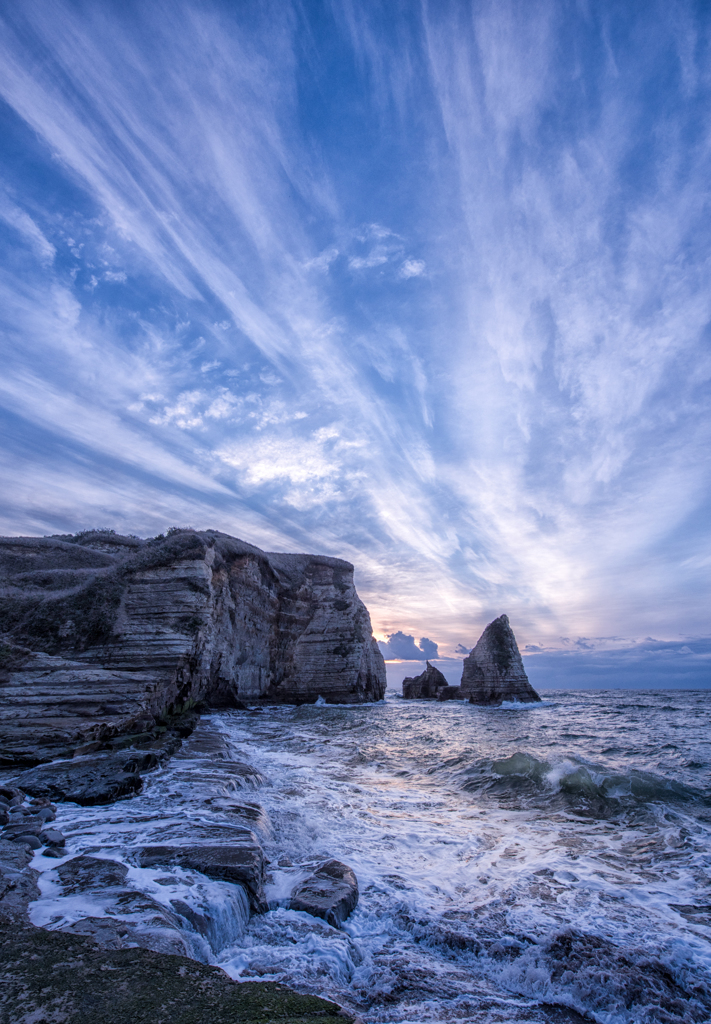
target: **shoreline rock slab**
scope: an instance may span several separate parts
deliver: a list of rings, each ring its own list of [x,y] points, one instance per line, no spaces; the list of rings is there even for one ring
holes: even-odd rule
[[[220,830],[226,835],[222,842],[215,842],[214,835],[192,845],[184,843],[146,845],[133,852],[134,861],[141,867],[169,866],[176,865],[186,869],[197,871],[213,879],[241,884],[247,892],[252,910],[256,913],[266,913],[269,909],[264,893],[264,856],[262,848],[253,832],[245,828],[233,827]]]
[[[157,764],[155,755],[128,750],[120,753],[53,762],[21,773],[15,780],[18,786],[31,796],[72,802],[85,806],[112,803],[119,799],[132,796],[142,789],[141,770],[145,771]]]
[[[529,683],[518,647],[507,615],[502,615],[487,625],[475,647],[464,661],[461,685],[461,697],[469,699],[469,703],[484,705],[498,705],[505,701],[516,701],[530,703],[542,700]]]
[[[324,920],[333,927],[338,928],[347,918],[357,906],[359,896],[357,879],[352,869],[338,860],[332,859],[320,865],[314,873],[298,885],[291,894],[289,909],[305,912]]]

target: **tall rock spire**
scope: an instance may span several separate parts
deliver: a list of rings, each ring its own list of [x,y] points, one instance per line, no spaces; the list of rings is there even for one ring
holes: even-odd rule
[[[469,699],[470,703],[486,705],[497,705],[505,701],[536,702],[541,699],[529,683],[515,637],[509,623],[508,616],[504,614],[489,623],[469,656],[464,660],[461,684],[461,697]]]

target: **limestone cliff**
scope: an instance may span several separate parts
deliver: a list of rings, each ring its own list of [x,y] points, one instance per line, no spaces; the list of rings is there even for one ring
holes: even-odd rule
[[[470,704],[497,705],[505,701],[538,702],[540,698],[528,680],[517,644],[507,616],[503,615],[488,624],[472,652],[464,661],[461,685],[461,698],[469,698]]]
[[[358,703],[382,699],[386,686],[384,660],[372,636],[369,614],[355,591],[352,565],[340,559],[309,554],[273,554],[219,532],[185,530],[146,540],[99,531],[58,538],[0,538],[0,761],[28,764],[69,753],[124,732],[142,733],[169,723],[170,715],[201,700],[220,707],[260,700],[287,703],[313,702],[320,696],[330,703]]]

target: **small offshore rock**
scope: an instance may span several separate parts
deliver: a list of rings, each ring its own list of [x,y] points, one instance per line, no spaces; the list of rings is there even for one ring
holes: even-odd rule
[[[337,860],[333,859],[320,865],[314,873],[296,887],[291,895],[289,909],[305,912],[324,920],[333,927],[338,928],[347,918],[357,906],[359,896],[357,879],[352,869],[347,865]]]
[[[469,699],[469,703],[485,705],[498,705],[505,701],[536,702],[542,700],[529,683],[518,647],[507,615],[502,615],[487,625],[476,645],[464,662],[461,684],[461,697]]]
[[[418,676],[405,678],[402,684],[404,699],[437,699],[441,691],[449,687],[446,677],[426,660],[426,670]]]

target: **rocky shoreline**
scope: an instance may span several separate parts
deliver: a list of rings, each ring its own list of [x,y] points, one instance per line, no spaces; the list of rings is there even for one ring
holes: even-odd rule
[[[260,837],[270,826],[260,805],[244,798],[265,782],[258,769],[236,757],[217,732],[201,723],[201,712],[282,703],[361,703],[383,699],[386,684],[383,658],[372,635],[369,614],[355,591],[351,563],[325,556],[269,553],[216,531],[174,530],[147,541],[102,530],[52,538],[0,538],[0,829],[0,940],[3,946],[1,1021],[141,1022],[314,1021],[336,1016],[352,1020],[334,1004],[269,983],[237,984],[208,961],[220,913],[233,927],[269,909],[264,890],[268,869]],[[328,857],[295,884],[289,905],[338,929],[358,903],[358,882],[349,866]],[[123,809],[123,844],[83,848],[62,832],[63,807],[99,809],[113,805]],[[132,803],[174,758],[194,799],[191,813],[170,811],[170,799],[137,828]],[[39,899],[38,878],[47,876],[59,896],[87,909],[75,919],[34,927],[28,915]],[[135,884],[134,872],[152,871],[161,890],[155,898]],[[205,893],[216,882],[221,905],[213,908]],[[206,767],[214,768],[215,786],[201,789]],[[176,879],[186,881],[187,900],[174,893]]]
[[[217,798],[220,814],[212,826],[194,820],[171,840],[170,815],[151,823],[165,841],[137,845],[128,832],[125,850],[91,848],[91,852],[73,849],[55,823],[62,800],[90,808],[110,804],[128,811],[145,778],[172,755],[214,763],[222,779],[237,782],[232,791],[254,790],[265,781],[256,767],[231,759],[214,730],[203,727],[196,713],[180,724],[184,733],[191,722],[194,732],[164,746],[160,756],[139,747],[58,761],[19,773],[0,787],[0,941],[3,947],[1,1023],[13,1024],[40,1019],[79,1022],[167,1021],[191,1024],[199,1022],[314,1021],[332,1017],[354,1020],[335,1004],[267,982],[235,983],[218,968],[197,960],[190,939],[210,935],[215,911],[208,905],[193,907],[174,899],[168,908],[130,884],[128,865],[161,868],[168,883],[176,870],[195,872],[197,877],[226,882],[235,916],[268,911],[263,888],[268,866],[254,827],[265,824],[258,803]],[[358,884],[350,867],[332,859],[316,866],[311,875],[295,886],[289,905],[339,928],[358,903]],[[40,896],[34,853],[56,862],[48,868],[62,895],[88,905],[97,897],[112,907],[107,915],[83,917],[68,927],[43,929],[30,924],[29,909]],[[116,773],[138,781],[117,786]]]

